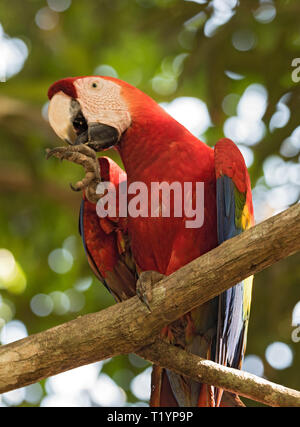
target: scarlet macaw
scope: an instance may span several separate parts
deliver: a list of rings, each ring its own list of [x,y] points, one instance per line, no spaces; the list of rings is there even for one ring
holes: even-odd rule
[[[234,143],[227,139],[220,140],[213,149],[199,140],[169,115],[152,99],[136,88],[116,78],[96,76],[63,79],[53,84],[49,90],[49,121],[58,136],[69,143],[71,147],[61,147],[53,150],[48,154],[83,164],[87,172],[86,177],[75,188],[88,191],[89,184],[97,177],[97,166],[99,161],[102,180],[109,181],[117,185],[127,180],[128,185],[134,182],[144,182],[150,191],[151,182],[204,183],[204,224],[197,228],[186,228],[185,217],[175,217],[173,210],[170,217],[155,217],[99,218],[96,211],[96,205],[84,196],[80,212],[80,230],[89,262],[98,279],[103,281],[118,302],[136,294],[136,282],[142,272],[154,271],[157,276],[170,274],[186,264],[254,224],[250,179],[243,157]],[[167,340],[200,356],[234,368],[240,368],[244,357],[253,278],[249,278],[189,313],[162,330],[162,336]],[[242,405],[238,397],[155,366],[152,375],[152,391],[150,405],[157,406],[237,406]],[[101,151],[112,146],[116,147],[124,163],[125,173],[117,164],[107,157],[100,157],[97,161],[95,152]]]

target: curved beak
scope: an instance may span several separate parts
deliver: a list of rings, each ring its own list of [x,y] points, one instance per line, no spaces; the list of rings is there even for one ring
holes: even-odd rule
[[[71,102],[71,98],[67,95],[62,92],[59,92],[53,96],[50,102],[48,112],[49,123],[53,129],[57,136],[72,146],[74,144],[77,136],[74,129],[72,125]]]
[[[49,106],[48,115],[50,125],[58,136],[59,137],[70,145],[74,145],[85,144],[96,151],[101,151],[115,145],[119,140],[119,134],[118,130],[111,126],[96,122],[89,122],[87,118],[83,115],[79,102],[73,98],[60,91],[52,97]]]

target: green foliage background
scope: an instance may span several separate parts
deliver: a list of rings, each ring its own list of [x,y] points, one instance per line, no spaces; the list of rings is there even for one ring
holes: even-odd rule
[[[206,102],[213,124],[206,132],[205,139],[211,146],[224,135],[223,124],[228,117],[222,109],[223,100],[230,92],[240,96],[251,83],[263,84],[268,92],[268,104],[263,120],[267,127],[263,139],[253,147],[254,161],[250,169],[253,188],[258,181],[267,187],[263,177],[263,163],[270,155],[279,154],[283,142],[299,124],[300,83],[294,83],[291,78],[293,58],[300,56],[300,4],[298,0],[280,0],[272,2],[276,9],[276,17],[267,24],[255,20],[255,12],[262,4],[257,0],[241,0],[233,10],[232,17],[223,25],[218,26],[212,36],[205,35],[205,24],[213,13],[215,1],[199,2],[179,0],[74,0],[67,10],[57,15],[59,20],[54,29],[47,31],[38,27],[35,20],[37,12],[48,5],[45,0],[0,0],[0,22],[8,36],[22,38],[29,50],[29,55],[22,70],[6,82],[0,83],[0,219],[1,228],[0,247],[10,250],[21,267],[27,279],[26,289],[0,288],[2,299],[13,304],[14,318],[23,321],[30,335],[84,314],[101,310],[114,302],[111,297],[95,278],[89,289],[84,292],[85,304],[79,312],[38,317],[31,310],[30,301],[36,294],[70,290],[81,279],[91,275],[78,234],[78,214],[81,196],[70,191],[69,182],[74,182],[82,176],[82,169],[71,164],[45,160],[45,149],[60,144],[40,112],[47,99],[47,90],[51,83],[63,77],[93,74],[99,65],[107,64],[117,71],[119,78],[136,85],[160,102],[168,102],[179,96],[197,97]],[[266,378],[293,388],[300,388],[299,364],[300,360],[300,345],[292,342],[292,310],[299,300],[300,256],[296,255],[256,275],[247,352],[259,356],[264,362]],[[139,373],[146,366],[133,366],[126,356],[120,356],[104,365],[103,370],[127,391],[127,400],[133,403],[138,400],[129,389],[130,377]],[[49,252],[61,247],[66,238],[74,236],[72,250],[76,255],[72,269],[67,274],[57,274],[48,267]],[[294,355],[292,367],[282,370],[275,370],[265,361],[265,348],[274,341],[281,341],[289,345]],[[287,104],[290,110],[290,118],[284,127],[269,131],[269,124],[281,97],[290,92]],[[248,51],[239,51],[233,46],[232,38],[235,33],[246,29],[255,35],[256,45]],[[173,79],[173,90],[155,90],[151,80],[156,76]],[[225,73],[226,69],[241,75],[244,79],[232,80]],[[285,161],[298,163],[298,153]],[[178,66],[174,72],[174,58],[178,58]],[[121,375],[129,370],[131,375]]]

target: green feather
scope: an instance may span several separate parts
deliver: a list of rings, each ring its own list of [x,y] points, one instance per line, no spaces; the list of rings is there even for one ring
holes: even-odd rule
[[[246,202],[246,193],[242,193],[238,191],[238,190],[235,185],[234,191],[235,201],[235,224],[237,228],[242,229],[243,229],[242,222],[242,215]]]

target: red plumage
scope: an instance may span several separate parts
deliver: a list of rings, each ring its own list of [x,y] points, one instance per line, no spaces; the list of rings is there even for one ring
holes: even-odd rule
[[[125,167],[126,176],[112,160],[100,158],[102,178],[118,185],[121,180],[127,179],[128,186],[134,182],[145,182],[150,194],[151,182],[179,182],[183,188],[185,182],[204,182],[204,222],[201,228],[186,228],[186,217],[176,218],[172,209],[170,217],[129,217],[125,219],[111,218],[103,220],[97,217],[95,205],[84,199],[83,205],[81,227],[90,264],[98,277],[103,280],[119,302],[135,294],[135,283],[139,272],[151,270],[168,275],[222,243],[220,229],[229,238],[243,230],[243,220],[235,215],[243,215],[253,225],[253,213],[250,181],[243,157],[233,142],[227,139],[220,140],[214,150],[199,140],[169,115],[147,95],[126,83],[114,78],[102,77],[121,86],[121,94],[128,106],[131,117],[131,125],[122,137],[117,147]],[[217,298],[192,311],[162,331],[162,336],[177,345],[203,357],[219,360],[218,351],[222,350],[218,343],[228,327],[235,332],[228,342],[228,354],[223,363],[236,367],[242,361],[247,319],[244,321],[243,287],[237,287],[221,300]],[[222,393],[214,392],[212,387],[200,384],[154,366],[151,404],[155,405],[210,406],[220,403]],[[49,99],[59,90],[76,99],[75,77],[55,83],[49,90]],[[220,318],[220,311],[232,312],[238,304],[237,318]],[[223,405],[236,404],[235,399],[224,394]],[[241,194],[241,201],[238,206],[235,194]]]

